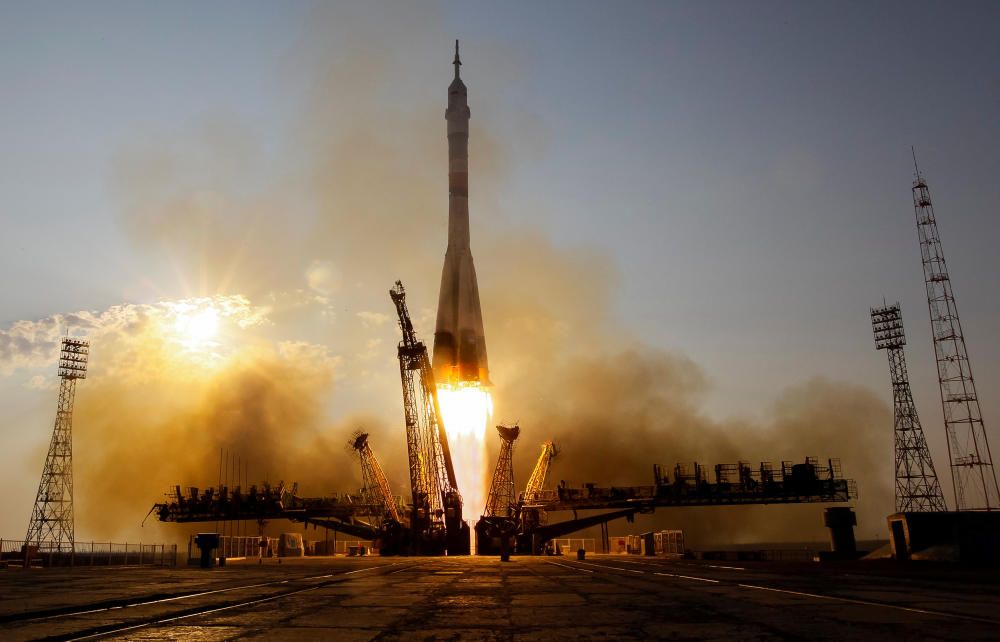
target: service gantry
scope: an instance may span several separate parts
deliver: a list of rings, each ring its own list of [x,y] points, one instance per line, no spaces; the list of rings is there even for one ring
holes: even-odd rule
[[[913,399],[909,382],[904,351],[906,341],[901,315],[900,304],[871,308],[871,316],[876,349],[886,351],[888,357],[893,395],[894,417],[895,503],[897,512],[934,512],[947,510],[945,501]]]
[[[546,523],[547,517],[544,509],[537,506],[540,502],[553,499],[555,495],[553,491],[544,490],[551,468],[552,462],[558,453],[556,446],[552,441],[548,440],[541,444],[541,451],[523,493],[519,499],[517,507],[517,516],[520,534],[529,533],[537,529]],[[526,507],[526,505],[536,505],[533,507]]]
[[[77,379],[85,379],[89,352],[89,342],[82,339],[66,337],[62,339],[58,370],[60,384],[56,417],[48,451],[25,539],[27,545],[44,551],[71,552],[75,542],[73,500],[72,439],[72,423]]]
[[[509,426],[497,425],[497,431],[501,441],[500,451],[491,482],[484,513],[475,525],[476,537],[476,553],[480,555],[511,553],[515,548],[514,538],[518,527],[517,516],[519,509],[515,492],[512,455],[514,443],[520,433],[520,427],[516,425]]]
[[[858,498],[856,482],[842,477],[839,459],[830,459],[823,463],[810,456],[801,462],[783,461],[777,470],[770,462],[762,462],[755,468],[745,461],[734,464],[716,464],[713,477],[706,471],[706,467],[695,463],[692,471],[685,465],[675,465],[672,481],[660,466],[654,465],[654,484],[650,486],[622,486],[600,487],[593,483],[574,489],[561,482],[554,492],[543,491],[535,494],[538,500],[521,505],[522,518],[516,537],[518,553],[540,554],[551,540],[591,526],[598,526],[622,517],[631,521],[636,514],[654,512],[656,508],[670,507],[819,503],[842,503]],[[551,523],[545,516],[560,511],[573,511],[574,519]],[[577,517],[580,511],[609,510],[610,512]],[[532,518],[537,513],[542,519]]]
[[[552,461],[558,453],[557,449],[552,441],[546,441],[541,444],[541,451],[531,475],[530,476],[522,499],[529,503],[537,501],[542,491],[547,480]]]
[[[915,178],[912,189],[914,211],[918,231],[932,333],[956,505],[958,510],[995,510],[1000,508],[1000,489],[993,464],[965,341],[937,226],[928,186],[917,165],[914,152]]]
[[[202,489],[191,487],[184,489],[177,485],[167,493],[167,501],[155,503],[149,512],[162,522],[191,523],[250,521],[264,522],[282,519],[341,532],[363,540],[377,540],[380,536],[380,530],[363,520],[383,510],[383,504],[369,505],[362,496],[346,494],[314,498],[299,497],[297,482],[289,488],[281,481],[276,487],[265,481],[259,486],[255,484],[246,489],[239,486],[232,488],[224,485]]]
[[[352,450],[357,453],[361,465],[363,485],[361,494],[365,504],[379,507],[378,511],[374,516],[376,526],[381,526],[384,520],[390,520],[400,523],[401,518],[387,479],[380,466],[369,444],[369,433],[358,431],[353,436],[349,443]]]
[[[402,337],[398,347],[398,356],[402,387],[412,499],[411,526],[411,545],[414,553],[460,555],[469,554],[471,546],[469,525],[462,519],[462,498],[458,488],[447,436],[441,414],[433,371],[425,344],[417,339],[405,300],[405,290],[398,280],[389,294],[395,306]]]
[[[518,425],[507,426],[498,424],[497,430],[501,440],[500,451],[488,494],[484,515],[488,517],[511,517],[515,508],[516,494],[515,496],[512,455],[514,443],[521,431]]]

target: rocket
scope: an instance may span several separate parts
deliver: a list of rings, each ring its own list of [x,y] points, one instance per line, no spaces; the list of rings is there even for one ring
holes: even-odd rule
[[[436,382],[443,383],[477,382],[489,386],[487,355],[477,278],[470,246],[468,199],[468,144],[470,111],[467,98],[467,89],[460,77],[459,47],[456,39],[454,62],[454,79],[448,89],[448,106],[445,113],[449,154],[449,211],[448,240],[441,280],[432,361]]]

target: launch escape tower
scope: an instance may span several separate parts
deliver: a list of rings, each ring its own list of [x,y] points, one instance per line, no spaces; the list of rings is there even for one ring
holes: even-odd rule
[[[914,153],[915,178],[912,189],[913,203],[920,244],[944,420],[957,510],[995,510],[1000,508],[1000,495],[966,346],[927,184],[917,166]]]
[[[35,502],[25,538],[27,546],[35,546],[40,550],[60,552],[71,552],[75,543],[73,504],[72,443],[72,419],[77,379],[85,379],[90,344],[85,340],[67,337],[62,339],[58,370],[60,385],[55,423]]]
[[[434,375],[425,344],[417,339],[405,301],[405,290],[398,280],[389,294],[396,308],[402,339],[398,346],[398,357],[402,384],[409,467],[413,507],[410,520],[415,553],[432,554],[446,549],[449,554],[470,554],[469,526],[462,519],[462,498],[458,488],[447,436],[442,422]]]
[[[876,350],[887,350],[893,394],[894,416],[895,495],[896,512],[934,512],[947,510],[945,501],[914,403],[909,383],[904,351],[906,341],[899,303],[872,309],[871,314]]]
[[[512,454],[514,443],[520,433],[519,425],[508,426],[498,425],[497,430],[501,439],[501,447],[496,467],[492,479],[486,504],[485,517],[510,517],[514,509],[516,498],[514,484]]]

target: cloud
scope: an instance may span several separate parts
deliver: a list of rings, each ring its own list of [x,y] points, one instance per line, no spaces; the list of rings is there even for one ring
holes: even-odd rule
[[[8,375],[15,369],[48,367],[57,361],[61,338],[68,332],[73,336],[83,336],[98,344],[105,339],[117,335],[123,337],[138,336],[149,331],[151,327],[159,328],[166,337],[179,318],[207,309],[214,309],[222,323],[231,323],[242,330],[266,323],[267,310],[253,305],[242,295],[215,296],[159,302],[152,304],[124,304],[112,306],[102,311],[84,311],[56,315],[36,320],[21,320],[0,331],[0,372]],[[175,342],[180,338],[172,337]]]

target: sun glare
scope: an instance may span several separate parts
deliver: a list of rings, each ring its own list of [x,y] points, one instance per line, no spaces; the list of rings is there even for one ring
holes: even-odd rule
[[[212,344],[217,335],[219,327],[219,313],[212,307],[206,307],[195,311],[178,313],[175,322],[175,330],[184,346],[189,349],[194,350],[203,349]]]

